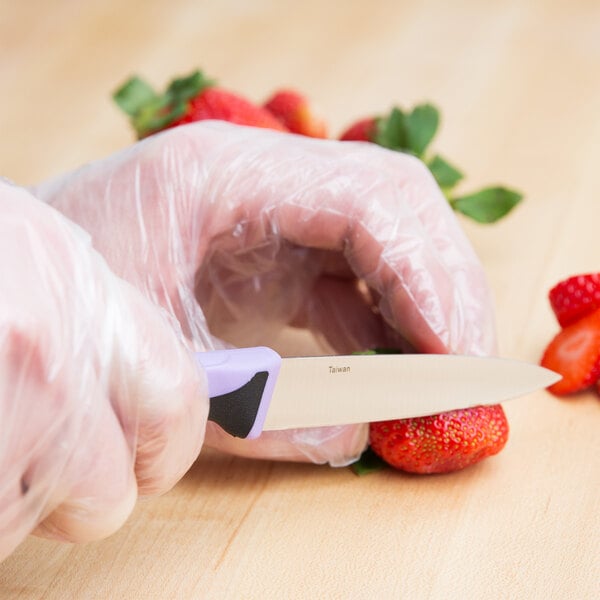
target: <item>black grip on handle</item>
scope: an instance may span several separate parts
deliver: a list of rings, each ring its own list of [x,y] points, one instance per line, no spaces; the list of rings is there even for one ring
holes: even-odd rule
[[[268,371],[262,371],[256,373],[248,382],[238,389],[228,393],[210,398],[210,405],[208,419],[218,424],[229,434],[240,438],[246,438],[254,425],[266,383],[269,375]]]

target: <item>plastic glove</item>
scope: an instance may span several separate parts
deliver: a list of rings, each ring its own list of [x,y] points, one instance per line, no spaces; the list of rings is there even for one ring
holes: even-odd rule
[[[119,527],[131,511],[138,494],[160,493],[170,488],[187,470],[201,448],[207,409],[206,383],[175,324],[129,284],[116,277],[90,245],[89,236],[56,211],[33,198],[28,192],[0,179],[0,560],[9,554],[34,527],[39,535],[73,541],[84,541],[104,537]]]
[[[204,121],[157,134],[119,153],[36,188],[35,193],[86,229],[113,270],[175,316],[197,351],[222,346],[221,339],[235,345],[268,344],[286,323],[310,328],[336,352],[348,352],[373,347],[407,345],[424,352],[491,353],[496,343],[490,295],[479,261],[428,169],[417,159],[368,144],[318,140],[213,121]],[[255,441],[235,440],[209,422],[206,444],[241,455],[346,464],[360,454],[367,441],[366,426],[354,426],[266,433]]]

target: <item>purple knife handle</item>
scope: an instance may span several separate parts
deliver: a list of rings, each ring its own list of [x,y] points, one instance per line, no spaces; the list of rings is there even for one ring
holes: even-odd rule
[[[252,439],[258,437],[262,431],[281,363],[281,357],[272,349],[265,347],[220,350],[198,353],[194,356],[207,375],[210,406],[208,419],[217,423],[226,431],[236,437]]]

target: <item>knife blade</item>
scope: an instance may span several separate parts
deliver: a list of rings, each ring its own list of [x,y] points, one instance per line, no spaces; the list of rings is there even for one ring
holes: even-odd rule
[[[379,354],[282,358],[272,349],[264,347],[212,351],[196,354],[197,361],[206,372],[210,399],[209,419],[217,423],[230,434],[242,438],[257,438],[262,431],[349,424],[423,416],[480,405],[496,404],[525,395],[548,386],[562,378],[557,373],[536,365],[511,359],[441,354]]]

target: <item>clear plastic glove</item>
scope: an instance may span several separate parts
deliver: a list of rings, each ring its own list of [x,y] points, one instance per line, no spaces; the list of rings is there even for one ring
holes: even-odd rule
[[[176,317],[195,350],[207,350],[224,345],[268,344],[286,323],[309,328],[336,352],[349,352],[374,346],[411,347],[420,351],[488,354],[495,349],[495,336],[490,295],[480,263],[428,169],[417,159],[368,144],[317,140],[219,122],[207,121],[172,129],[133,145],[117,154],[38,187],[34,193],[90,232],[94,245],[115,272]],[[346,464],[360,454],[367,441],[366,426],[353,426],[266,433],[255,441],[235,440],[210,422],[206,434],[207,445],[240,455]]]
[[[73,541],[85,541],[104,537],[117,529],[128,516],[138,495],[165,492],[185,473],[201,448],[208,405],[204,375],[196,368],[191,352],[176,323],[130,285],[114,275],[99,254],[92,249],[89,236],[56,211],[33,198],[28,192],[0,179],[0,560],[9,554],[28,533],[35,529],[38,535]]]

